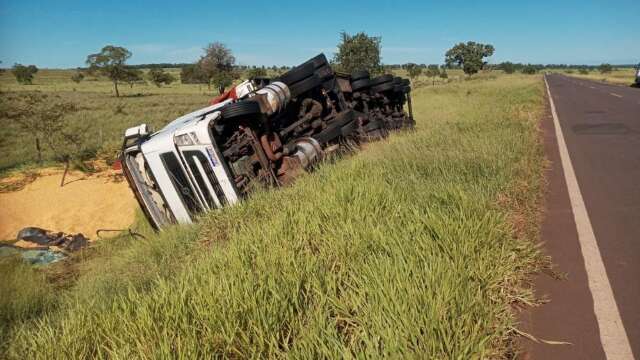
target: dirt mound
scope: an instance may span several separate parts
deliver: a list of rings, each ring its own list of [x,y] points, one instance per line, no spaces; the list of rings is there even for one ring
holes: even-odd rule
[[[62,172],[58,170],[41,171],[39,177],[27,184],[19,191],[0,193],[0,239],[5,240],[15,239],[19,230],[29,225],[69,233],[81,233],[92,239],[96,239],[95,230],[102,228],[125,228],[131,225],[134,220],[134,214],[137,204],[134,197],[125,181],[117,181],[113,173],[103,172],[89,176],[78,172],[73,172],[67,175],[64,186],[60,187]]]

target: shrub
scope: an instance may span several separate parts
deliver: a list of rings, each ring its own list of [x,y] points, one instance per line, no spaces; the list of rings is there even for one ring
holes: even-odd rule
[[[604,74],[605,73],[610,73],[613,69],[611,65],[607,63],[602,63],[598,68],[600,72]]]
[[[19,83],[25,85],[32,84],[33,76],[38,72],[38,68],[34,65],[30,65],[26,66],[19,64],[15,64],[12,69],[12,72],[16,78]]]
[[[79,83],[84,79],[84,75],[80,72],[77,72],[71,76],[71,80],[75,82],[75,83]]]
[[[168,85],[172,83],[176,79],[172,75],[166,72],[161,68],[154,68],[149,71],[148,76],[150,81],[159,88],[164,84]]]
[[[538,68],[534,65],[528,64],[524,66],[521,71],[524,74],[534,74],[538,72]]]

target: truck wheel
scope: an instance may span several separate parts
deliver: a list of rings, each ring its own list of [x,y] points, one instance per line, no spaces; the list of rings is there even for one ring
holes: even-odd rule
[[[370,86],[370,80],[368,79],[361,79],[359,80],[353,81],[351,85],[353,91],[358,91],[366,88]]]
[[[358,80],[365,79],[369,79],[370,75],[368,71],[364,70],[358,70],[360,71],[355,71],[351,74],[351,78],[354,82]]]
[[[292,69],[284,74],[280,76],[280,81],[284,83],[289,86],[295,83],[303,80],[309,77],[314,74],[315,69],[312,63],[308,63],[301,65]]]
[[[244,117],[252,117],[262,115],[261,109],[259,103],[254,101],[241,101],[243,102],[232,103],[225,106],[221,109],[221,114],[223,119],[227,120],[235,118]]]
[[[327,65],[323,65],[315,70],[315,74],[322,80],[325,80],[334,76],[334,73],[332,69]]]
[[[309,91],[321,85],[322,82],[318,76],[315,74],[301,81],[291,85],[289,88],[291,93],[291,96],[295,98],[296,97]]]
[[[315,69],[317,69],[327,64],[328,64],[328,62],[325,55],[324,54],[320,54],[309,60],[302,65],[305,65],[311,63]]]
[[[391,82],[386,82],[373,87],[372,87],[371,91],[379,93],[382,92],[392,90],[394,89],[394,84]]]
[[[393,80],[393,76],[391,75],[384,75],[371,79],[371,85],[374,86],[385,83],[394,81]]]

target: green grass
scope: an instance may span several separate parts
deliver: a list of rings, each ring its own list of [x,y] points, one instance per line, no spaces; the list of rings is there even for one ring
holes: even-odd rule
[[[54,305],[43,308],[35,318],[14,318],[3,338],[4,358],[142,358],[279,357],[304,358],[382,357],[403,358],[494,358],[513,355],[514,304],[532,301],[526,282],[530,273],[538,269],[541,258],[536,246],[542,179],[543,156],[537,126],[543,106],[543,91],[540,76],[504,76],[416,89],[413,94],[417,131],[394,134],[387,140],[366,145],[364,150],[339,161],[323,165],[288,188],[258,193],[240,205],[207,215],[197,227],[174,227],[147,241],[118,239],[77,264],[78,278],[56,292]]]

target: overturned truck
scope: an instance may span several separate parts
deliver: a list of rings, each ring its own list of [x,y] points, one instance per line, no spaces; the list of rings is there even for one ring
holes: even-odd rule
[[[392,75],[384,75],[372,78],[366,70],[348,74],[334,72],[324,55],[320,54],[274,79],[263,77],[246,80],[213,100],[209,106],[178,118],[159,131],[152,134],[146,124],[126,129],[121,156],[123,172],[145,215],[156,229],[174,223],[191,223],[200,212],[234,204],[258,186],[278,186],[289,183],[301,172],[309,169],[320,160],[348,144],[365,142],[386,137],[389,131],[414,127],[411,104],[409,81]]]

